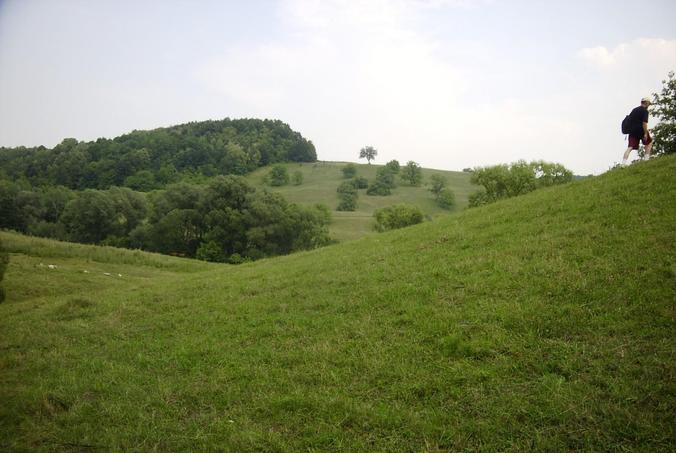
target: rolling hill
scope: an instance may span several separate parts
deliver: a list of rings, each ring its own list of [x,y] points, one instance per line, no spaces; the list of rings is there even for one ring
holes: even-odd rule
[[[672,155],[601,175],[437,219],[417,226],[315,250],[238,266],[219,265],[124,250],[76,245],[1,233],[12,258],[4,281],[9,297],[0,307],[0,450],[320,451],[672,451],[674,443],[675,305],[676,157]]]
[[[437,206],[432,195],[424,185],[434,173],[446,177],[449,189],[455,193],[456,201],[454,212],[464,209],[467,205],[469,195],[480,188],[470,183],[470,173],[429,169],[422,169],[423,184],[417,188],[400,182],[397,176],[398,186],[390,196],[368,196],[365,189],[360,190],[356,210],[352,212],[335,211],[338,201],[337,187],[345,180],[341,171],[347,162],[332,162],[321,161],[314,163],[292,163],[284,164],[290,174],[299,170],[303,175],[303,184],[277,187],[265,186],[270,190],[281,193],[290,202],[307,205],[322,203],[332,208],[333,219],[330,229],[331,236],[340,241],[357,239],[373,233],[373,213],[377,209],[396,204],[407,203],[419,207],[426,215],[433,217],[450,212]],[[381,165],[356,164],[358,174],[373,182],[377,170]],[[270,171],[270,167],[263,167],[246,176],[253,185],[264,186],[263,178]]]

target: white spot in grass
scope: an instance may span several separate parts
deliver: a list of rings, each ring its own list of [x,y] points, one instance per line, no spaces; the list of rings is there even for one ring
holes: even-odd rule
[[[111,276],[111,274],[107,272],[102,273],[107,276]]]
[[[120,273],[116,274],[119,276],[117,277],[122,277],[122,274],[118,274]]]
[[[87,270],[83,270],[83,273],[89,273],[89,271]]]
[[[49,269],[56,269],[57,267],[56,265],[50,264],[48,266]]]

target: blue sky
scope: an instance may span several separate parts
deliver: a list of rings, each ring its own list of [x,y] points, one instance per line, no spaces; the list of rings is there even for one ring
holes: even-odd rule
[[[390,159],[413,160],[427,167],[455,169],[535,158],[560,162],[580,174],[603,172],[620,159],[625,146],[618,123],[642,97],[659,90],[669,70],[676,69],[676,1],[580,1],[418,0],[142,1],[0,0],[0,146],[54,145],[67,136],[87,140],[195,120],[246,117],[279,118],[314,142],[321,160],[355,161],[362,145],[376,146],[381,164]]]

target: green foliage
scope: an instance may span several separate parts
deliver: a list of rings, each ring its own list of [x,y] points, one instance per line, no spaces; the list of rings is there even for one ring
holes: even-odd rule
[[[103,192],[89,189],[80,193],[66,205],[60,220],[66,229],[70,240],[83,243],[99,243],[115,231],[115,217],[116,219],[115,207],[111,199],[106,196]]]
[[[394,174],[398,174],[400,170],[400,163],[396,160],[391,160],[384,166],[387,168]]]
[[[396,205],[380,209],[374,213],[375,221],[374,229],[380,232],[402,228],[423,222],[423,213],[418,207],[406,204],[399,204]]]
[[[652,113],[660,120],[659,124],[652,128],[652,134],[654,141],[653,152],[657,154],[671,154],[676,152],[676,75],[672,70],[668,75],[667,79],[662,81],[663,85],[661,93],[654,93],[651,109]]]
[[[259,167],[280,162],[315,162],[317,157],[314,145],[281,121],[249,119],[226,120],[197,122],[147,131],[137,131],[112,139],[100,139],[90,142],[81,142],[72,138],[65,139],[52,149],[37,147],[0,148],[0,167],[9,179],[27,178],[33,186],[60,185],[73,189],[106,189],[112,186],[126,186],[139,191],[149,191],[181,180],[215,176],[219,174],[244,174]]]
[[[274,165],[271,170],[268,177],[269,184],[272,186],[281,186],[289,184],[289,177],[287,169],[284,165]]]
[[[356,209],[358,196],[357,188],[353,179],[349,181],[345,181],[340,184],[337,189],[339,196],[340,201],[337,210],[340,211],[353,211]]]
[[[356,189],[367,189],[369,186],[368,179],[362,176],[358,176],[354,178],[353,178],[352,182]]]
[[[443,188],[436,196],[435,199],[438,205],[443,209],[450,210],[455,206],[455,196],[453,192],[447,188]]]
[[[339,203],[336,209],[338,211],[355,211],[357,206],[357,202],[358,196],[356,192],[352,193],[341,193],[339,196]]]
[[[77,242],[134,248],[219,262],[232,262],[231,255],[238,254],[245,260],[276,255],[327,244],[329,240],[327,226],[331,220],[324,210],[315,207],[305,208],[290,204],[279,195],[256,190],[241,177],[229,175],[212,178],[208,185],[201,186],[179,183],[146,195],[124,187],[113,187],[107,190],[87,190],[77,193],[60,187],[34,190],[22,190],[14,183],[0,180],[0,209],[7,213],[3,227],[12,228],[35,235]]]
[[[133,175],[125,178],[124,182],[124,186],[128,187],[134,190],[139,191],[146,192],[155,189],[158,185],[155,179],[155,175],[152,171],[148,170],[140,170]]]
[[[345,181],[341,183],[338,187],[336,191],[340,194],[345,193],[356,193],[357,191],[354,180],[349,180],[351,181]]]
[[[471,183],[483,186],[484,190],[471,195],[469,201],[470,208],[496,201],[500,199],[508,198],[524,194],[539,188],[571,182],[573,176],[571,171],[560,164],[535,161],[528,163],[522,160],[514,163],[478,168],[472,172]]]
[[[357,168],[355,164],[351,163],[347,163],[342,169],[343,177],[347,179],[355,177],[357,172]]]
[[[371,160],[374,160],[378,153],[376,149],[371,146],[366,146],[362,148],[361,148],[359,157],[360,159],[365,158],[367,159],[368,164],[370,164]]]
[[[13,302],[0,305],[2,384],[0,388],[0,444],[10,451],[56,450],[285,451],[458,451],[479,452],[582,451],[665,452],[674,450],[674,237],[676,156],[667,156],[595,177],[426,222],[418,226],[310,252],[233,267],[130,250],[67,244],[0,231],[4,246],[13,254],[5,284]],[[335,166],[329,193],[333,197],[341,175]],[[41,262],[59,265],[55,271],[39,266]]]
[[[416,163],[410,160],[402,169],[400,173],[400,178],[412,186],[419,186],[423,179],[421,167]]]
[[[304,175],[303,174],[300,170],[295,170],[292,175],[292,179],[293,185],[294,185],[298,186],[303,184],[304,179]]]
[[[391,190],[395,187],[395,178],[393,173],[386,167],[382,167],[377,170],[375,180],[373,184],[370,184],[367,190],[367,195],[386,196],[391,194]]]
[[[9,262],[9,255],[7,251],[3,247],[2,238],[0,238],[0,302],[3,302],[5,298],[5,291],[3,287],[2,288],[2,283],[7,266]]]
[[[433,174],[430,178],[428,186],[429,186],[429,190],[436,198],[447,186],[448,182],[447,178],[441,175],[437,174]]]

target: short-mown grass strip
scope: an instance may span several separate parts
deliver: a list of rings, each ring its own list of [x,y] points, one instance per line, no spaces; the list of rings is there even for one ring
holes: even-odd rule
[[[150,263],[100,263],[96,266],[127,266],[129,278],[76,281],[76,273],[58,273],[62,268],[82,266],[76,253],[64,257],[56,269],[39,268],[40,254],[35,249],[14,247],[6,278],[8,299],[0,308],[0,447],[9,450],[99,450],[352,451],[672,451],[674,443],[674,375],[676,183],[676,157],[667,157],[609,172],[605,175],[440,218],[424,224],[321,249],[239,266],[194,264],[194,270],[154,266]],[[55,289],[59,282],[70,286],[67,295]],[[46,283],[30,286],[35,277]]]

